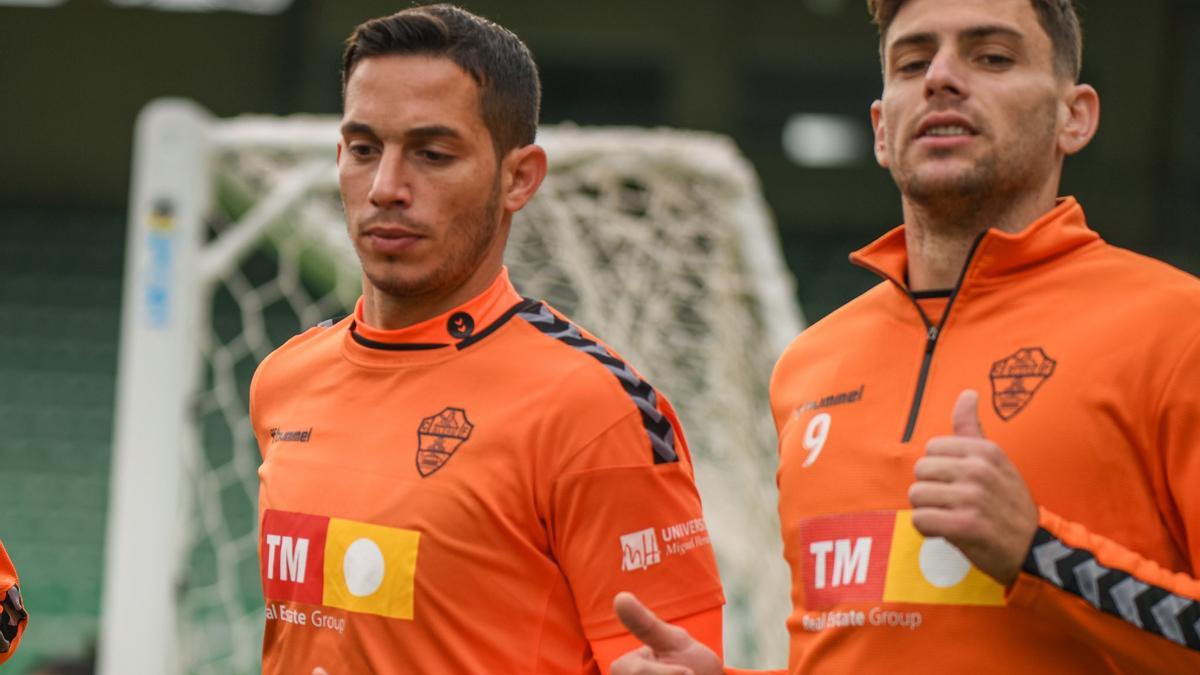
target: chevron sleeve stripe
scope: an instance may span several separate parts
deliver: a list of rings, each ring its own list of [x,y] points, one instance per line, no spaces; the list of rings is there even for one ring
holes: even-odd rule
[[[1069,546],[1045,528],[1039,528],[1023,567],[1024,571],[1084,600],[1093,607],[1146,631],[1160,636],[1192,650],[1200,651],[1200,601],[1138,579],[1126,571],[1103,566],[1090,551]]]
[[[578,327],[554,314],[542,302],[520,310],[517,315],[546,335],[588,355],[604,366],[618,381],[639,411],[652,451],[654,464],[671,463],[680,461],[676,450],[675,432],[670,419],[659,410],[657,392],[651,385],[641,378],[622,360],[610,352],[602,345],[584,335]]]

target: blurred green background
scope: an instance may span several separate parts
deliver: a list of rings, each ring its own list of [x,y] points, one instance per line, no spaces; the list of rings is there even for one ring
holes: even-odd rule
[[[48,657],[81,655],[98,629],[121,281],[133,122],[141,106],[162,95],[190,97],[220,116],[248,113],[338,112],[340,42],[360,20],[396,11],[405,3],[346,0],[242,0],[240,4],[281,9],[272,15],[231,11],[162,11],[132,0],[0,0],[0,343],[0,493],[5,497],[0,534],[21,573],[34,622],[22,651],[5,672],[26,672]],[[847,264],[846,255],[900,221],[898,193],[870,156],[867,108],[880,89],[876,37],[861,0],[468,0],[464,5],[514,30],[530,45],[541,67],[545,90],[543,121],[695,128],[731,135],[758,169],[807,316],[812,322],[874,283],[872,276]],[[1092,0],[1083,7],[1086,42],[1084,77],[1102,92],[1101,133],[1088,149],[1068,162],[1063,192],[1080,197],[1095,229],[1110,241],[1158,257],[1196,274],[1200,270],[1200,129],[1190,117],[1200,106],[1200,1],[1146,0],[1137,4]],[[848,138],[835,164],[807,166],[785,150],[785,131],[801,119],[833,120]]]

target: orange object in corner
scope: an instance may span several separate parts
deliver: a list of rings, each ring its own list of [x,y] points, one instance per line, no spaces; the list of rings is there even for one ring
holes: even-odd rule
[[[7,661],[18,647],[23,632],[28,622],[28,617],[19,588],[19,577],[1,541],[0,543],[0,663]]]

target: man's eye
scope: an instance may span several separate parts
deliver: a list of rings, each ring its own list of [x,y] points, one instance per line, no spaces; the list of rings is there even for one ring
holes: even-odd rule
[[[348,148],[350,154],[357,158],[363,159],[372,156],[375,152],[375,148],[370,145],[361,143],[350,144]]]
[[[1009,65],[1013,63],[1013,59],[1007,56],[1000,54],[985,54],[980,57],[980,61],[986,65],[996,67],[1000,67]]]
[[[910,60],[899,63],[896,67],[897,72],[908,74],[913,74],[923,72],[926,68],[929,61],[917,59],[915,60]]]
[[[429,162],[436,163],[445,163],[453,159],[453,156],[433,150],[425,149],[417,151],[418,156]]]

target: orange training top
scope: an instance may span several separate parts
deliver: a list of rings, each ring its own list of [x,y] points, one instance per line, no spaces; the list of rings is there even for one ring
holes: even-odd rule
[[[15,651],[18,646],[28,618],[19,588],[19,577],[1,541],[0,544],[0,663],[7,661]]]
[[[793,673],[1200,673],[1200,316],[1200,281],[1164,264],[1108,245],[1087,228],[1082,208],[1070,197],[1017,235],[989,229],[976,243],[959,283],[942,306],[934,293],[915,299],[905,286],[907,264],[904,229],[898,228],[851,257],[886,280],[804,332],[781,357],[772,380],[773,414],[780,433],[779,489],[782,533],[793,582],[789,669]],[[983,433],[1003,448],[1026,480],[1040,509],[1040,525],[1019,579],[1004,589],[941,539],[925,539],[912,527],[907,492],[928,438],[951,433],[951,413],[958,394],[969,387],[980,392]],[[936,316],[924,317],[917,307],[931,308]]]
[[[262,362],[251,386],[251,415],[264,460],[260,472],[260,556],[266,607],[264,673],[308,674],[320,666],[330,675],[366,673],[598,673],[590,644],[625,633],[610,608],[615,592],[630,589],[666,618],[680,618],[720,608],[723,598],[684,438],[670,404],[609,348],[541,303],[520,298],[503,272],[487,291],[455,310],[403,330],[380,331],[363,324],[361,300],[354,316],[304,332]]]

